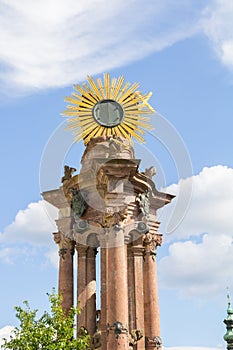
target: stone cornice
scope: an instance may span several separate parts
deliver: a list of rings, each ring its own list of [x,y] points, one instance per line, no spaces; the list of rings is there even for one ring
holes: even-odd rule
[[[42,192],[41,194],[44,199],[45,200],[56,207],[57,208],[64,208],[70,205],[65,195],[62,187],[61,187],[58,189]]]

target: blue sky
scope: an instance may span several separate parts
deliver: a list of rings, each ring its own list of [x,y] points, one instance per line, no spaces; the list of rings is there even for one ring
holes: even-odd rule
[[[233,206],[233,160],[232,156],[233,67],[233,3],[228,0],[180,0],[175,1],[167,0],[132,0],[66,1],[42,0],[38,2],[9,0],[0,2],[0,62],[1,156],[2,168],[1,175],[0,258],[1,288],[0,293],[1,327],[0,334],[4,335],[16,324],[13,308],[27,298],[32,306],[43,310],[48,306],[46,292],[57,286],[57,254],[51,233],[55,231],[53,222],[56,212],[49,207],[49,218],[41,200],[40,191],[58,187],[64,163],[77,167],[84,147],[80,144],[72,145],[72,135],[65,131],[61,112],[65,109],[64,97],[72,92],[72,84],[84,81],[87,74],[98,76],[107,71],[113,76],[124,75],[127,81],[139,83],[142,92],[153,92],[151,103],[158,113],[153,118],[154,131],[148,136],[145,148],[135,145],[137,154],[146,154],[142,167],[152,162],[157,166],[158,174],[154,179],[158,187],[178,195],[174,203],[160,214],[161,225],[160,232],[164,233],[164,243],[158,253],[162,337],[165,349],[174,350],[205,350],[226,348],[222,338],[225,328],[222,322],[226,313],[226,286],[233,290],[232,264]],[[176,227],[177,219],[187,209],[182,222]]]

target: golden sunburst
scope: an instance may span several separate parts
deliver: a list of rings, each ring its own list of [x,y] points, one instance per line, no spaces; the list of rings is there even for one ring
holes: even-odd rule
[[[139,84],[137,83],[132,84],[125,82],[123,76],[111,79],[109,74],[105,73],[103,79],[99,78],[95,82],[91,75],[87,77],[88,84],[84,83],[81,85],[74,85],[75,92],[70,96],[66,97],[65,101],[71,103],[62,114],[71,118],[68,119],[68,129],[73,130],[75,137],[75,143],[83,139],[85,145],[93,138],[100,136],[109,136],[114,135],[126,138],[134,138],[140,142],[145,142],[143,135],[146,129],[153,129],[149,122],[149,118],[145,116],[152,114],[156,111],[150,105],[148,101],[152,94],[151,92],[144,95],[137,91]]]

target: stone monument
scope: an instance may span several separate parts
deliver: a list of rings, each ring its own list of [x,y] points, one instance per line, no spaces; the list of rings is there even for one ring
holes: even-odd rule
[[[137,91],[138,85],[125,83],[123,77],[111,80],[109,75],[105,73],[103,84],[100,78],[95,83],[92,77],[88,77],[88,84],[76,85],[73,97],[66,97],[67,101],[72,103],[65,113],[70,116],[70,128],[74,128],[77,142],[82,138],[86,146],[81,162],[80,174],[75,174],[75,169],[65,165],[61,188],[42,193],[45,200],[59,208],[59,216],[56,222],[59,231],[53,234],[59,249],[60,262],[59,267],[59,293],[63,295],[62,306],[67,312],[73,304],[74,290],[73,255],[77,251],[77,298],[81,311],[77,321],[77,332],[85,328],[92,337],[92,348],[104,350],[129,350],[162,349],[162,342],[160,336],[160,325],[156,260],[157,247],[162,244],[162,235],[158,233],[159,224],[156,214],[157,210],[170,202],[174,196],[157,191],[152,178],[156,170],[152,167],[143,172],[139,171],[140,160],[135,158],[131,136],[140,142],[145,141],[141,135],[149,126],[146,115],[154,112],[148,101],[151,94],[143,95]],[[100,254],[100,288],[101,310],[96,310],[96,254]]]

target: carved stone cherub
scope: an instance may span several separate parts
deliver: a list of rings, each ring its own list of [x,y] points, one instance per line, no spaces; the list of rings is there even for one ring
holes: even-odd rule
[[[152,178],[155,174],[156,176],[156,168],[153,166],[150,167],[145,169],[145,172],[142,173],[151,180],[152,180]]]
[[[133,350],[134,346],[143,336],[144,335],[143,330],[135,329],[131,331],[129,335],[129,349],[132,350]]]
[[[150,207],[149,192],[147,191],[144,193],[139,193],[136,199],[136,200],[139,204],[140,209],[143,215],[146,219],[147,220],[149,219],[150,211]]]
[[[72,199],[71,204],[72,212],[74,216],[75,219],[79,219],[83,214],[87,208],[86,198],[86,194],[85,193],[80,191],[81,190],[73,189],[72,190]]]
[[[61,234],[58,230],[58,232],[54,232],[53,234],[54,240],[56,244],[60,244],[61,242]]]
[[[64,175],[61,180],[63,183],[66,180],[70,180],[68,179],[72,178],[73,173],[77,170],[76,169],[72,167],[70,167],[66,165],[64,167]]]
[[[93,336],[91,340],[91,344],[93,349],[97,349],[101,347],[102,343],[101,345],[101,332],[99,331],[97,331]]]

